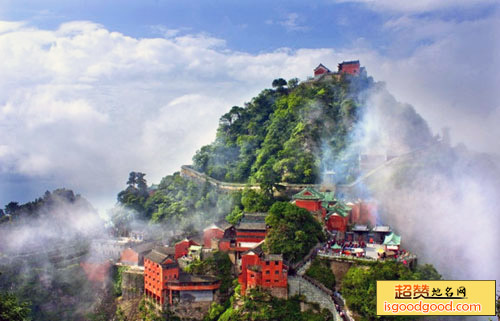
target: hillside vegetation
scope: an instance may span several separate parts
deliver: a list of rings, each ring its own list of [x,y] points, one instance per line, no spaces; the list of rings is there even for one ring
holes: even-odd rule
[[[274,80],[275,89],[266,89],[242,107],[235,106],[220,118],[216,139],[213,143],[202,147],[193,158],[194,168],[222,181],[259,183],[267,187],[278,182],[301,183],[313,183],[317,180],[321,167],[329,164],[320,164],[320,160],[326,148],[334,155],[332,162],[341,160],[344,166],[341,180],[350,180],[355,175],[356,159],[349,159],[343,152],[349,141],[350,133],[360,114],[359,92],[372,86],[374,80],[364,75],[357,77],[345,77],[327,82],[307,83],[297,84],[296,78],[287,82],[281,79]]]

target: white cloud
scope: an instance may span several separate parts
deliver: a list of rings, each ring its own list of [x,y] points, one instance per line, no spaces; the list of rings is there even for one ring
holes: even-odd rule
[[[96,202],[106,199],[111,203],[131,170],[145,171],[150,182],[157,182],[163,176],[179,169],[180,165],[190,162],[194,151],[214,138],[219,117],[233,105],[240,105],[268,86],[274,78],[307,77],[318,61],[334,63],[341,58],[331,49],[293,51],[286,49],[256,55],[228,50],[223,39],[214,38],[204,34],[138,39],[107,30],[101,25],[85,21],[78,21],[63,24],[56,30],[44,30],[21,23],[9,23],[0,36],[0,57],[3,68],[0,79],[0,175],[20,175],[29,181],[30,187],[37,195],[54,185],[72,188]],[[12,199],[0,199],[4,205]],[[13,187],[2,185],[3,190]]]
[[[296,13],[289,13],[284,20],[280,21],[279,24],[283,26],[289,31],[301,31],[309,29],[305,26],[301,24],[301,20],[300,16]]]
[[[305,21],[304,17],[301,16],[297,13],[294,12],[286,14],[284,19],[273,21],[275,20],[269,19],[265,20],[265,24],[270,25],[276,24],[281,26],[285,28],[288,32],[295,31],[304,31],[309,30],[309,27],[303,25],[304,19]]]
[[[24,22],[10,21],[0,21],[0,34],[11,31],[11,30],[15,30],[19,28],[25,24]]]
[[[369,71],[379,79],[386,80],[389,90],[401,101],[412,103],[436,131],[445,126],[451,127],[455,142],[461,141],[475,149],[500,153],[500,144],[497,140],[500,130],[494,124],[500,120],[500,93],[495,89],[500,80],[500,76],[496,70],[500,70],[500,61],[498,57],[500,41],[496,32],[500,26],[500,17],[494,16],[478,20],[460,22],[435,20],[424,18],[399,18],[386,24],[387,29],[395,33],[393,45],[399,49],[408,46],[402,51],[409,51],[411,55],[393,58],[372,54],[367,55],[364,61],[369,67]]]
[[[410,56],[391,58],[362,47],[339,51],[330,48],[289,50],[285,48],[258,54],[230,51],[223,40],[202,34],[175,36],[168,38],[135,38],[111,31],[91,22],[75,22],[63,24],[56,30],[44,30],[21,23],[10,24],[9,30],[0,35],[0,58],[3,67],[0,80],[0,175],[12,174],[26,176],[31,180],[30,187],[37,196],[50,186],[64,186],[75,189],[95,202],[100,198],[111,201],[122,186],[130,170],[146,171],[149,182],[156,182],[163,176],[179,169],[180,165],[190,162],[194,152],[214,137],[219,117],[233,105],[242,105],[278,77],[305,79],[320,62],[334,69],[338,61],[358,59],[376,79],[386,81],[389,89],[399,101],[412,103],[437,131],[444,126],[452,126],[452,137],[486,149],[497,145],[498,95],[494,86],[498,83],[498,54],[498,42],[495,36],[499,21],[494,18],[459,23],[427,20],[424,26],[421,19],[396,17],[384,27],[395,34],[395,47],[413,46]],[[1,195],[12,195],[4,185]],[[421,39],[431,39],[415,47]],[[0,204],[4,204],[11,199],[0,199]]]

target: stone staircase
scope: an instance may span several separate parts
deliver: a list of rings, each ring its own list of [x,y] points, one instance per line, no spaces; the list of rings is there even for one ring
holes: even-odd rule
[[[298,295],[304,295],[309,302],[314,302],[319,304],[322,309],[324,308],[329,310],[333,314],[334,321],[340,321],[341,319],[338,313],[335,308],[335,304],[330,295],[325,292],[321,289],[298,274],[297,276],[288,276],[289,292],[289,296]]]
[[[297,275],[302,276],[305,274],[305,273],[309,268],[311,264],[312,260],[307,260],[304,264],[300,266],[300,267],[297,271]]]

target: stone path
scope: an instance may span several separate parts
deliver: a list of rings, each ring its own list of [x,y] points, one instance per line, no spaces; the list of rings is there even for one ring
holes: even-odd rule
[[[335,304],[330,296],[319,288],[310,282],[305,279],[300,275],[294,276],[288,276],[289,292],[289,296],[298,295],[304,295],[309,302],[314,302],[319,304],[321,308],[325,308],[329,310],[332,314],[334,318],[334,321],[340,321],[341,319],[338,313],[335,308]]]

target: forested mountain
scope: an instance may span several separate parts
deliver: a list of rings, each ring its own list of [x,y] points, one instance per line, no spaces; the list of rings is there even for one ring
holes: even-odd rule
[[[22,317],[12,319],[10,314],[8,320],[27,320],[28,313],[32,320],[88,320],[87,316],[98,306],[106,291],[96,291],[79,264],[89,253],[90,244],[93,239],[106,237],[104,222],[86,199],[68,189],[58,189],[51,192],[47,191],[43,196],[33,201],[23,204],[12,202],[5,206],[5,214],[1,217],[3,222],[0,226],[0,300],[4,297],[9,302],[9,307],[14,306],[17,315]],[[0,306],[0,316],[3,310],[7,306]]]
[[[216,139],[213,143],[202,147],[193,158],[194,167],[210,176],[223,181],[271,184],[277,182],[314,183],[318,177],[320,168],[319,161],[324,143],[335,152],[338,158],[342,157],[341,152],[349,142],[349,134],[359,116],[360,102],[357,95],[360,91],[373,85],[373,80],[365,76],[347,78],[347,76],[336,80],[315,83],[311,82],[298,84],[296,79],[286,82],[281,79],[274,82],[275,89],[265,89],[243,107],[235,106],[220,118]],[[348,179],[357,164],[352,161],[345,171],[344,179]],[[326,142],[322,139],[326,137],[330,138]]]
[[[216,139],[213,143],[202,147],[193,158],[194,168],[221,181],[258,183],[268,187],[278,182],[299,183],[317,183],[322,171],[335,169],[337,183],[351,182],[358,175],[360,146],[359,142],[366,133],[358,124],[362,122],[367,109],[375,108],[371,96],[374,92],[386,90],[382,84],[376,83],[363,72],[357,76],[345,74],[322,81],[308,81],[300,83],[295,78],[287,82],[280,78],[273,82],[274,89],[266,89],[242,107],[235,106],[220,118]],[[405,135],[406,143],[415,148],[432,140],[432,136],[424,120],[409,106],[399,104],[397,110],[388,109],[398,114],[395,118],[404,118],[406,129],[395,134]],[[395,101],[387,101],[382,104],[395,105]]]

